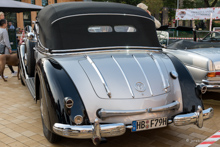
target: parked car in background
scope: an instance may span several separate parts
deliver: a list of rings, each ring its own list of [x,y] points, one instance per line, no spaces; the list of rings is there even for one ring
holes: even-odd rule
[[[192,75],[197,85],[204,84],[207,86],[208,91],[215,92],[220,92],[220,44],[216,41],[218,40],[216,37],[215,41],[216,42],[212,42],[213,38],[207,37],[210,36],[210,35],[214,37],[214,33],[211,33],[202,40],[198,42],[191,41],[185,40],[181,40],[169,45],[165,48],[162,50],[166,53],[172,54],[182,61],[188,69]]]
[[[19,53],[21,68],[21,78],[24,84],[29,88],[30,92],[35,100],[40,102],[41,115],[44,133],[45,137],[51,142],[55,142],[59,140],[61,136],[70,138],[87,139],[91,139],[95,145],[99,144],[105,137],[113,137],[123,135],[128,128],[133,132],[160,128],[172,123],[178,126],[187,125],[192,123],[201,128],[204,120],[211,118],[213,114],[213,108],[204,109],[203,103],[200,96],[206,91],[206,87],[202,85],[196,86],[190,74],[183,64],[175,57],[170,54],[164,54],[158,41],[154,22],[149,14],[139,8],[130,5],[105,2],[72,2],[49,5],[42,9],[38,14],[37,20],[35,24],[35,32],[36,39],[28,39],[20,46]]]
[[[211,31],[213,32],[208,32],[208,33],[205,37],[200,40],[197,41],[202,42],[220,42],[220,31]],[[212,46],[212,44],[209,45]]]
[[[161,26],[161,27],[157,29],[157,33],[159,36],[162,32],[163,34],[167,33],[166,37],[158,36],[158,38],[161,44],[164,45],[163,41],[164,42],[167,42],[167,45],[166,46],[173,43],[178,41],[181,40],[193,40],[194,38],[193,28],[191,27],[177,26],[179,27],[169,27],[168,25],[165,25]]]
[[[156,31],[167,33],[169,37],[165,37],[161,37],[159,32],[158,34],[157,32],[160,43],[164,46],[163,51],[173,55],[183,62],[183,63],[188,69],[192,75],[197,85],[203,84],[207,86],[208,91],[213,92],[220,92],[220,43],[219,45],[220,39],[220,32],[216,31],[196,31],[189,27],[181,27],[181,26],[174,28],[168,28],[168,26],[163,26]],[[166,47],[163,42],[168,42]],[[176,37],[170,37],[171,35]]]

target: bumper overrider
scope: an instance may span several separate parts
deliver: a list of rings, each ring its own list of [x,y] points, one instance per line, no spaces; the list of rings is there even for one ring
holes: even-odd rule
[[[126,131],[126,129],[132,129],[132,126],[128,125],[127,126],[123,123],[103,124],[99,124],[98,118],[96,118],[93,124],[94,125],[69,125],[65,124],[55,123],[53,127],[53,131],[57,134],[64,137],[71,138],[86,139],[90,139],[90,137],[95,145],[96,145],[100,143],[102,138],[105,137],[113,137],[123,135]],[[209,108],[205,110],[202,110],[202,107],[198,106],[198,110],[197,111],[193,113],[183,114],[175,116],[172,120],[168,120],[168,122],[173,122],[175,126],[180,126],[187,125],[193,123],[199,127],[200,129],[203,125],[203,121],[212,117],[214,112],[212,108]],[[175,102],[159,107],[150,108],[145,110],[125,111],[116,111],[100,109],[97,113],[102,119],[106,117],[116,116],[129,115],[135,115],[148,112],[148,113],[153,112],[157,112],[170,110],[174,110],[179,108],[179,102],[175,101]]]

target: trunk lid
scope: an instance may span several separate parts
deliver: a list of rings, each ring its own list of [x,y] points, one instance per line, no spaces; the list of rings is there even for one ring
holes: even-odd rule
[[[98,55],[100,56],[94,55],[89,55],[84,59],[79,61],[81,66],[87,75],[92,85],[94,90],[99,98],[125,99],[132,98],[146,98],[167,93],[170,90],[169,85],[169,75],[166,69],[165,65],[161,59],[164,55],[160,53],[153,53],[152,56],[146,53],[147,54],[116,54]]]

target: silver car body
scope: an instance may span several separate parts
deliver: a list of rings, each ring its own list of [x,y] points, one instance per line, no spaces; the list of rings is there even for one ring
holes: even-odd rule
[[[71,77],[78,88],[80,95],[85,98],[84,103],[88,111],[89,119],[93,122],[97,116],[96,117],[96,112],[100,107],[109,110],[138,110],[161,106],[166,105],[175,101],[182,101],[181,92],[178,80],[173,80],[169,74],[170,71],[175,71],[173,64],[167,56],[160,52],[137,51],[133,51],[110,52],[96,53],[91,53],[77,56],[55,57],[55,58],[66,70]],[[121,122],[127,124],[131,124],[133,120],[139,120],[145,118],[166,117],[170,117],[183,111],[181,104],[177,111],[165,111],[162,113],[144,113],[139,115],[115,117],[110,117],[99,121],[102,122],[114,123]],[[111,97],[109,97],[98,73],[87,59],[85,55],[87,55],[95,64],[108,87]],[[142,91],[138,91],[135,86],[139,82],[144,84],[146,88]],[[153,59],[149,54],[153,55],[155,59]],[[68,68],[72,66],[73,68]]]
[[[207,85],[208,91],[219,92],[220,92],[220,76],[212,77],[207,77],[207,74],[213,72],[219,72],[220,70],[220,48],[202,48],[198,49],[187,49],[183,50],[163,49],[164,52],[172,54],[182,61],[188,69],[192,75],[196,83],[199,84],[203,83]]]

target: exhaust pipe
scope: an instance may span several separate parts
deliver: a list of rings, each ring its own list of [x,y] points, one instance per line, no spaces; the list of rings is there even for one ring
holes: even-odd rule
[[[207,86],[203,84],[197,86],[198,90],[202,93],[200,94],[205,94],[207,90]]]

